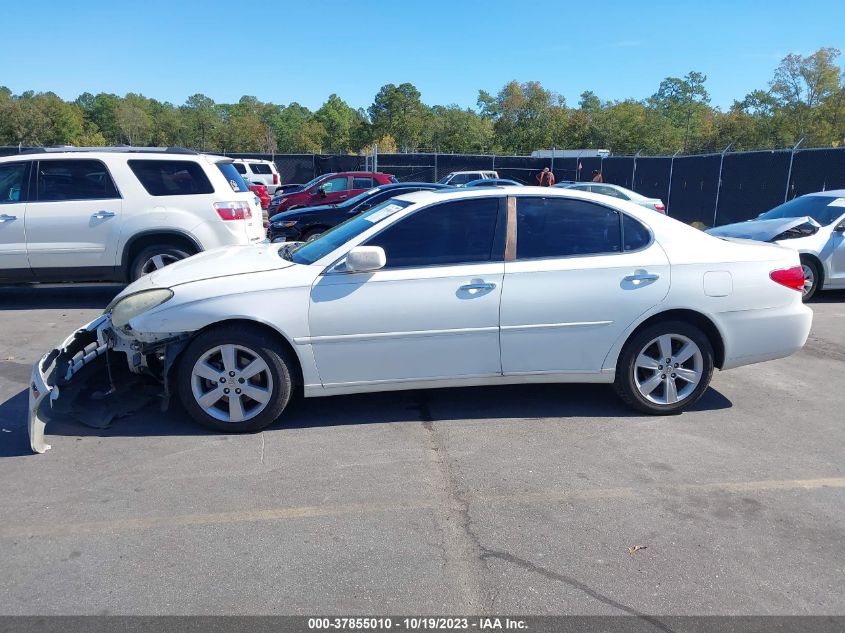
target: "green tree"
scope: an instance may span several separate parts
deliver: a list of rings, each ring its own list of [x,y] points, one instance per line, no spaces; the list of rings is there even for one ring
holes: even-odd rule
[[[390,135],[395,138],[402,151],[412,151],[418,147],[422,138],[427,122],[428,111],[422,103],[419,92],[411,83],[404,83],[397,86],[393,84],[387,84],[380,89],[368,111],[374,128],[374,132],[377,136]]]
[[[346,153],[360,148],[355,145],[356,131],[364,122],[360,113],[351,107],[336,94],[332,94],[324,104],[314,114],[315,120],[321,124],[326,131],[323,151],[334,153]]]
[[[695,126],[701,123],[702,116],[708,111],[709,94],[704,86],[707,76],[697,71],[691,71],[682,78],[674,77],[668,77],[662,81],[657,92],[650,99],[650,105],[665,115],[675,126],[683,129],[683,144],[681,149],[685,152],[689,151],[693,142],[693,138],[696,133]]]

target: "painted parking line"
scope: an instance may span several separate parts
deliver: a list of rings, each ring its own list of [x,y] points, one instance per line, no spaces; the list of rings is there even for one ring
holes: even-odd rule
[[[366,503],[284,507],[259,510],[246,510],[216,513],[110,519],[99,521],[57,524],[19,525],[0,529],[0,538],[23,538],[37,536],[64,536],[82,534],[107,534],[111,532],[168,528],[203,525],[220,525],[241,523],[282,521],[332,516],[406,512],[417,510],[435,510],[443,506],[442,500],[420,499],[389,503]],[[496,504],[518,504],[567,500],[631,499],[656,494],[687,493],[762,493],[776,491],[835,489],[845,488],[845,477],[790,480],[772,480],[669,485],[650,487],[627,487],[578,490],[551,490],[507,496],[475,496],[469,503]]]

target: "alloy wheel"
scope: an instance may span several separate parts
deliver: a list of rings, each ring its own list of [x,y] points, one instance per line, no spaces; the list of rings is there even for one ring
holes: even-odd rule
[[[213,348],[201,355],[194,365],[191,376],[191,387],[195,400],[205,413],[214,418],[223,422],[243,422],[256,416],[265,409],[273,394],[273,379],[267,363],[254,351],[246,347],[232,344],[225,344]]]
[[[154,255],[146,260],[141,267],[142,274],[145,275],[155,271],[175,262],[180,261],[180,257],[172,254],[164,253]]]
[[[802,264],[802,268],[804,276],[804,284],[802,290],[802,296],[806,297],[811,292],[815,282],[815,274],[813,268],[806,264]]]
[[[678,334],[664,334],[653,339],[644,346],[636,357],[633,370],[635,387],[644,399],[659,405],[671,405],[683,401],[693,393],[703,377],[704,364],[702,354],[697,344],[688,337]]]

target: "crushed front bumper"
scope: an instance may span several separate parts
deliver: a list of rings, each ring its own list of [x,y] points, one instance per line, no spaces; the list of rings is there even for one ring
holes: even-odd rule
[[[110,316],[102,315],[71,335],[57,348],[44,355],[33,368],[29,392],[28,427],[31,448],[34,453],[43,453],[51,448],[45,443],[44,434],[47,418],[43,409],[59,398],[61,388],[71,380],[75,374],[95,359],[108,351],[112,344]]]

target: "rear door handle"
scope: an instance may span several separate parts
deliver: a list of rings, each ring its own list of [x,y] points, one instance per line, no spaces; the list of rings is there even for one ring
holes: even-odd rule
[[[7,215],[8,214],[3,214],[1,215],[0,216],[0,222],[5,222],[12,221],[17,219],[17,216]]]
[[[107,211],[99,211],[91,216],[96,219],[103,219],[113,217],[115,216],[115,213]]]
[[[492,282],[474,282],[460,286],[460,290],[468,291],[472,291],[491,290],[496,288],[496,284]]]
[[[648,281],[654,281],[660,278],[659,274],[655,274],[643,272],[638,272],[624,277],[623,280],[632,282],[637,283]]]

